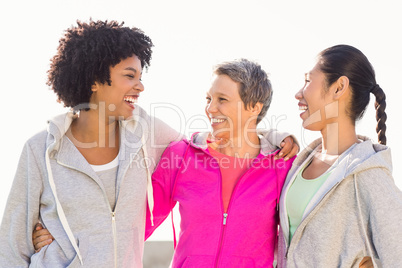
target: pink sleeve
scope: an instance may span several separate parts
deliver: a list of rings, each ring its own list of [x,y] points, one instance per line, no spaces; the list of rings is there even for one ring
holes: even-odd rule
[[[162,223],[167,217],[174,206],[176,202],[172,202],[171,197],[172,190],[173,186],[173,181],[172,174],[175,174],[177,172],[171,172],[174,167],[173,154],[169,146],[164,152],[152,176],[153,193],[154,201],[153,218],[154,216],[154,226],[152,226],[150,218],[150,211],[147,205],[146,221],[145,236],[145,240],[149,238],[156,228],[162,224]]]

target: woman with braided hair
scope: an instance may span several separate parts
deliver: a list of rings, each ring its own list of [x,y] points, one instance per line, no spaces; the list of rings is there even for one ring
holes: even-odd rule
[[[281,194],[280,207],[280,223],[278,267],[358,267],[371,258],[374,267],[402,267],[402,246],[398,234],[402,229],[402,194],[393,181],[390,149],[386,145],[385,127],[386,116],[385,109],[386,105],[384,91],[377,83],[372,65],[361,51],[349,45],[337,45],[324,50],[318,56],[316,65],[305,76],[305,85],[296,93],[304,129],[321,132],[322,137],[311,144],[298,156],[289,172]],[[367,138],[356,134],[355,122],[362,117],[369,102],[371,92],[375,97],[375,104],[379,145],[374,143]]]

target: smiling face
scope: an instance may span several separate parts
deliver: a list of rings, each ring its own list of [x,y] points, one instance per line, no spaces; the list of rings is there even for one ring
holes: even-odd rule
[[[299,110],[303,111],[300,115],[303,121],[303,127],[310,130],[322,130],[329,119],[337,117],[338,110],[337,104],[332,97],[332,95],[327,92],[325,76],[323,72],[322,73],[316,64],[315,66],[310,72],[305,74],[305,85],[296,93],[295,97],[299,102]]]
[[[137,102],[140,93],[145,89],[141,81],[142,71],[141,62],[137,56],[134,55],[121,61],[113,67],[110,67],[110,77],[111,83],[110,87],[107,83],[101,84],[97,82],[92,86],[93,93],[90,99],[90,104],[96,104],[99,110],[103,105],[107,118],[114,117],[118,120],[118,117],[122,117],[126,119],[132,116],[132,113],[135,108],[133,104]]]
[[[205,111],[211,123],[213,134],[216,138],[231,139],[238,137],[244,133],[245,128],[256,127],[256,121],[258,113],[253,112],[249,109],[246,110],[239,94],[239,84],[235,82],[227,75],[215,75],[210,89],[207,93],[207,105]]]

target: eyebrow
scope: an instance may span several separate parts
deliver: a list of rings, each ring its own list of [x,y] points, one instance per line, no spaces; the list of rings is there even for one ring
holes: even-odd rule
[[[305,78],[310,77],[312,74],[312,72],[307,72],[309,73],[305,73]]]
[[[131,67],[127,67],[126,69],[125,67],[125,70],[129,70],[135,72],[133,73],[137,73],[137,70],[135,68]]]
[[[223,96],[229,98],[230,96],[224,93],[217,91],[219,92],[214,93],[219,96]],[[207,90],[206,95],[211,95]]]
[[[218,91],[217,95],[227,97],[231,97],[229,95],[219,92]]]

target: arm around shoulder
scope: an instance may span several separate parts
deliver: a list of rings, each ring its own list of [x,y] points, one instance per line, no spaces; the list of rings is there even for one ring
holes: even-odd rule
[[[183,139],[184,135],[180,133],[161,120],[155,117],[152,117],[151,122],[151,127],[153,127],[153,129],[151,129],[151,133],[153,133],[153,136],[155,143],[156,146],[161,146],[164,148],[169,144],[174,141],[179,141]]]
[[[258,130],[258,134],[263,137],[261,141],[261,145],[263,146],[264,150],[274,150],[278,148],[281,149],[277,157],[278,158],[283,158],[287,161],[293,157],[299,152],[300,148],[298,141],[295,136],[290,134],[286,132],[280,132],[274,129],[271,129],[266,131]]]
[[[299,146],[299,144],[297,138],[293,135],[287,132],[282,132],[275,129],[270,129],[268,130],[259,130],[259,134],[264,136],[269,142],[272,145],[279,148],[281,147],[281,144],[286,137],[291,137],[295,143]]]

